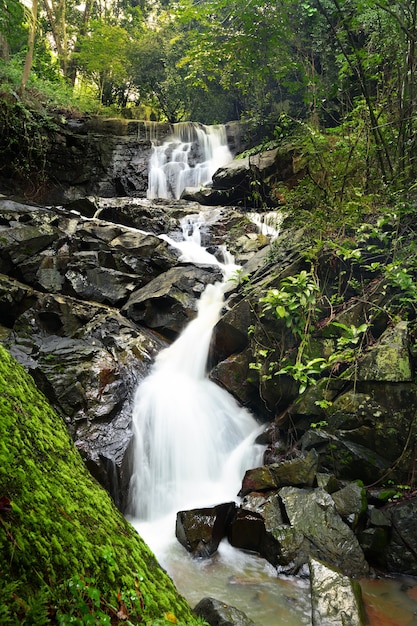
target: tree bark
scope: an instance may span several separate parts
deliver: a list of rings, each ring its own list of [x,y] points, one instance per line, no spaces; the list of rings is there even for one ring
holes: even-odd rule
[[[24,93],[26,87],[27,81],[29,77],[32,65],[36,30],[38,7],[38,0],[32,0],[32,6],[31,21],[28,38],[28,46],[22,78],[21,83],[19,89],[19,93],[22,94]]]
[[[7,39],[3,33],[0,33],[0,58],[7,62],[10,60],[9,49],[9,47]]]

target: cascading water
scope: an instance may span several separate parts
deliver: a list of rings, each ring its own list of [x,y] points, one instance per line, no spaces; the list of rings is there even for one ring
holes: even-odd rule
[[[149,376],[140,384],[136,392],[133,413],[135,439],[134,466],[130,491],[130,519],[172,577],[178,589],[193,605],[204,596],[209,595],[239,607],[261,626],[309,624],[307,584],[301,581],[289,583],[283,588],[278,581],[275,569],[259,557],[235,550],[225,541],[220,544],[216,558],[207,561],[193,560],[175,538],[175,517],[179,510],[209,506],[236,499],[245,469],[259,464],[262,450],[253,443],[260,428],[251,414],[237,404],[233,397],[206,377],[206,365],[212,331],[220,315],[227,278],[237,268],[232,264],[219,261],[200,245],[200,227],[205,218],[201,216],[188,216],[183,223],[183,242],[176,242],[168,237],[163,237],[182,251],[182,261],[216,264],[222,268],[225,278],[224,282],[208,286],[199,301],[197,316],[172,345],[160,353]],[[278,608],[283,618],[277,621]]]
[[[135,466],[131,484],[131,512],[135,518],[152,521],[172,512],[193,507],[200,498],[202,505],[216,504],[219,500],[235,498],[244,469],[257,461],[253,437],[258,428],[255,418],[245,409],[237,404],[233,397],[206,377],[206,366],[212,331],[218,319],[223,302],[225,282],[219,282],[206,288],[198,304],[198,315],[171,346],[160,353],[150,374],[138,387],[134,403],[133,418],[136,447],[135,454]],[[199,227],[202,219],[197,216],[190,234],[190,216],[183,221],[184,241],[179,243],[164,237],[181,250],[183,260],[220,265],[226,277],[237,267],[219,261],[199,244]],[[245,446],[245,440],[252,435],[252,445]]]
[[[215,171],[232,160],[232,155],[228,147],[225,127],[223,125],[207,126],[195,123],[188,122],[173,124],[173,135],[159,145],[154,141],[149,166],[148,198],[179,199],[186,186],[194,188],[206,185],[210,182]]]

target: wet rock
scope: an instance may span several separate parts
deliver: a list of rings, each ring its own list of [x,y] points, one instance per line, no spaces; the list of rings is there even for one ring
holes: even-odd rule
[[[200,558],[205,558],[210,556],[216,551],[221,540],[226,536],[228,526],[235,513],[235,502],[221,504],[211,508],[196,509],[178,512],[176,520],[176,536],[179,541],[193,557]]]
[[[267,491],[273,489],[277,489],[284,486],[312,486],[317,472],[318,456],[315,450],[312,450],[305,455],[301,455],[289,460],[286,460],[246,471],[239,494],[240,498],[252,491]]]
[[[367,509],[367,503],[366,492],[363,485],[358,482],[350,482],[341,489],[336,491],[331,494],[333,500],[335,504],[336,510],[342,518],[347,518],[351,525],[356,525],[360,517]]]
[[[183,329],[187,322],[195,317],[197,308],[196,302],[208,284],[221,280],[221,271],[216,267],[190,266],[174,267],[153,280],[144,287],[134,292],[122,310],[125,315],[134,321],[145,325],[169,337],[175,336]]]
[[[234,607],[213,598],[208,597],[202,599],[193,609],[196,614],[201,617],[212,626],[254,626],[254,622],[247,617],[243,612]]]
[[[177,263],[179,255],[165,242],[153,235],[139,232],[108,222],[97,220],[86,220],[81,216],[58,209],[32,211],[16,204],[10,208],[10,203],[0,200],[0,210],[2,221],[0,228],[1,245],[0,258],[0,271],[14,277],[39,290],[61,293],[83,299],[115,305],[123,304],[134,290],[142,286]]]
[[[77,124],[63,125],[56,134],[56,140],[52,142],[46,166],[51,182],[45,195],[45,202],[63,204],[80,199],[90,195],[105,197],[140,195],[145,197],[148,181],[148,163],[151,151],[151,135],[162,139],[170,133],[171,127],[167,124],[150,123],[133,120],[111,120],[91,118]]]
[[[309,423],[315,424],[315,428],[306,431],[301,437],[302,448],[307,450],[315,447],[320,457],[319,465],[322,469],[336,474],[338,478],[346,480],[360,479],[370,484],[388,474],[391,479],[401,484],[406,481],[413,458],[413,451],[410,438],[416,431],[416,426],[413,416],[417,408],[417,388],[415,384],[402,382],[395,383],[367,381],[357,385],[355,389],[350,389],[341,392],[321,414],[299,419],[300,427],[308,429]]]
[[[249,381],[250,369],[249,370],[250,351],[246,350],[234,355],[233,355],[222,361],[212,368],[209,375],[210,379],[226,389],[230,393],[243,405],[248,407],[259,415],[263,414],[260,400],[259,399],[256,387]]]
[[[343,521],[337,512],[332,497],[322,489],[300,489],[293,487],[283,487],[278,493],[284,505],[286,514],[292,528],[305,537],[307,543],[309,556],[323,560],[332,566],[338,567],[346,576],[359,576],[367,573],[369,568],[357,539],[352,530]]]
[[[2,315],[2,322],[9,324],[9,333],[2,341],[17,360],[30,372],[38,386],[63,417],[78,449],[92,473],[110,492],[120,508],[125,506],[130,474],[130,448],[132,440],[130,408],[135,387],[148,371],[154,356],[166,344],[147,330],[140,329],[114,309],[82,302],[62,295],[44,294],[14,284],[15,298],[11,318]],[[0,280],[0,303],[6,303],[10,297],[9,280]]]
[[[278,494],[265,495],[261,494],[252,494],[244,498],[241,507],[237,509],[235,517],[230,526],[228,537],[230,543],[235,547],[242,549],[256,552],[263,557],[274,566],[281,565],[281,571],[291,574],[297,573],[302,564],[306,562],[306,556],[300,558],[304,539],[303,535],[289,526],[286,518],[284,519]]]
[[[217,361],[221,361],[232,355],[240,352],[248,346],[248,329],[252,322],[251,305],[249,299],[244,299],[224,314],[216,325],[213,331],[212,344],[212,351],[215,356]]]
[[[312,626],[338,626],[342,624],[346,626],[365,626],[367,622],[359,583],[344,575],[339,571],[318,560],[310,559],[309,563],[311,586],[312,620]]]
[[[388,546],[385,553],[385,564],[388,570],[392,572],[399,572],[404,574],[417,575],[417,497],[415,496],[408,500],[404,500],[393,505],[388,506],[384,512],[391,524],[391,535]]]

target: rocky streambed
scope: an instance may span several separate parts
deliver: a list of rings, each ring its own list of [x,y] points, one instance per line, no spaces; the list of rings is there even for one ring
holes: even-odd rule
[[[265,448],[263,463],[243,476],[239,503],[220,503],[212,508],[178,512],[177,537],[195,558],[211,557],[224,536],[237,548],[258,553],[280,573],[311,576],[313,624],[338,624],[342,613],[352,616],[345,623],[366,623],[356,579],[378,573],[417,576],[417,497],[399,486],[411,484],[415,458],[417,394],[413,327],[407,321],[387,315],[387,305],[402,296],[381,277],[358,275],[366,290],[359,293],[346,286],[344,303],[330,312],[324,309],[311,339],[318,359],[336,351],[344,330],[367,324],[370,338],[355,359],[339,363],[337,370],[323,370],[317,383],[300,395],[295,380],[286,374],[263,377],[260,349],[269,348],[269,362],[278,361],[278,352],[295,350],[296,340],[277,318],[262,315],[260,300],[267,289],[278,288],[284,278],[306,271],[302,231],[284,228],[274,243],[258,232],[245,210],[228,207],[205,208],[193,202],[165,202],[123,198],[101,201],[92,198],[79,204],[79,213],[68,209],[24,204],[4,197],[0,198],[0,317],[2,342],[33,376],[38,386],[62,416],[89,470],[108,490],[121,510],[125,510],[132,467],[131,403],[136,384],[146,376],[156,354],[173,340],[196,315],[197,303],[206,285],[220,280],[218,267],[183,262],[180,252],[160,235],[167,233],[173,239],[181,237],[180,218],[203,210],[207,216],[202,232],[203,244],[215,254],[225,242],[243,267],[228,288],[223,314],[214,331],[210,359],[210,377],[255,414],[264,428],[258,440]],[[358,270],[323,253],[317,263],[317,276],[326,289]]]

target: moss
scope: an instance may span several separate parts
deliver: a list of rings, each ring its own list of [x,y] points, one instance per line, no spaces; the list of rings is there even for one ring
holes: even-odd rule
[[[114,506],[109,496],[89,474],[71,440],[63,423],[36,388],[30,376],[13,359],[10,354],[0,347],[0,447],[1,455],[0,478],[0,523],[0,618],[1,624],[38,623],[27,619],[35,600],[57,609],[56,600],[58,590],[64,604],[67,600],[63,591],[74,577],[93,581],[108,604],[117,607],[122,589],[135,589],[140,596],[144,622],[159,618],[169,611],[186,624],[193,624],[195,620],[187,603],[177,592],[171,580],[159,566],[154,556],[133,528]]]

